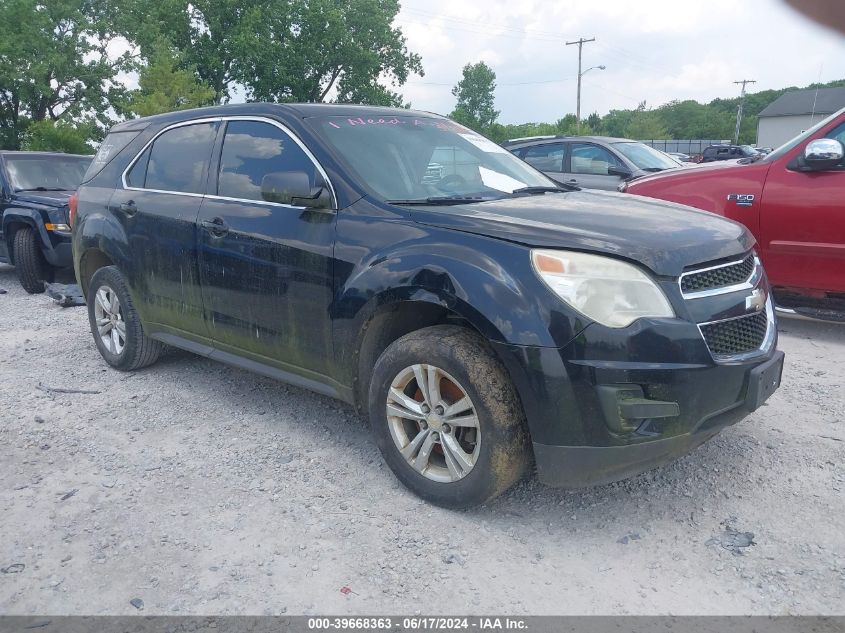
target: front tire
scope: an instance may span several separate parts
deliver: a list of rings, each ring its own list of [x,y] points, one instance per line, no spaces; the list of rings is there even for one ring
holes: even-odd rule
[[[98,350],[109,365],[123,371],[132,371],[152,364],[157,360],[163,348],[163,344],[146,336],[128,290],[124,277],[115,266],[107,266],[96,271],[90,282],[87,300],[90,327]]]
[[[437,505],[458,509],[482,504],[504,492],[525,475],[531,463],[530,440],[520,399],[506,371],[482,337],[464,328],[453,326],[434,326],[405,335],[390,345],[376,362],[369,390],[370,423],[377,444],[386,462],[400,481],[418,496]]]
[[[18,229],[14,236],[13,251],[15,267],[20,283],[27,293],[34,294],[43,293],[45,281],[52,281],[54,270],[47,261],[42,252],[37,232],[30,225]]]

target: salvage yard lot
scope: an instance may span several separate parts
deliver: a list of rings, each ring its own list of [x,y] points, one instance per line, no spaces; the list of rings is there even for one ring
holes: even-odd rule
[[[549,489],[531,480],[479,510],[453,512],[430,506],[405,491],[383,463],[364,422],[345,404],[181,352],[172,352],[151,368],[127,374],[108,369],[93,344],[84,308],[61,309],[46,297],[25,295],[10,267],[0,267],[0,362],[0,612],[7,614],[126,614],[143,614],[484,613],[542,614],[557,613],[845,613],[845,327],[782,320],[780,346],[787,354],[783,385],[763,408],[677,463],[622,483],[573,492]]]

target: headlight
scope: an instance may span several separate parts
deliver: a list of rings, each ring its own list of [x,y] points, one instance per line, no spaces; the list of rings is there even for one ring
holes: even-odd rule
[[[618,328],[625,327],[640,317],[674,317],[674,311],[662,291],[650,277],[633,265],[608,257],[567,251],[549,250],[531,250],[533,268],[550,289],[569,305],[589,318],[608,327]]]

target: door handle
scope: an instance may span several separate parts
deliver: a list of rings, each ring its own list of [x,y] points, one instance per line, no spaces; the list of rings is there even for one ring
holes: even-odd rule
[[[210,220],[204,220],[200,222],[200,226],[210,232],[215,237],[221,237],[229,232],[229,227],[223,219],[222,217],[216,217]]]
[[[133,199],[128,201],[120,204],[118,209],[125,214],[130,217],[135,215],[139,211]]]

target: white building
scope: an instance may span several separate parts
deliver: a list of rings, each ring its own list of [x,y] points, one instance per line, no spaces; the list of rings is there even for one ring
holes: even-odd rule
[[[758,116],[757,146],[776,148],[833,113],[845,107],[845,87],[833,88],[809,89],[786,92],[761,111]]]

